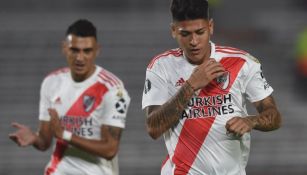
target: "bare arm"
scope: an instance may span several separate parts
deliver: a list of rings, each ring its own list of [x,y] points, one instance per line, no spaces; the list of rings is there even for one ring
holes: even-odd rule
[[[183,111],[186,107],[191,97],[193,96],[194,92],[204,87],[209,84],[211,80],[220,76],[224,73],[224,69],[221,64],[217,62],[213,59],[206,59],[202,64],[195,68],[194,72],[192,73],[190,77],[173,97],[161,106],[150,106],[146,108],[146,114],[147,118],[146,122],[147,130],[150,136],[154,139],[158,138],[166,131],[177,124]]]
[[[121,128],[110,126],[104,125],[102,126],[101,127],[101,140],[92,140],[83,138],[73,134],[72,139],[69,143],[72,145],[76,146],[76,147],[85,151],[89,153],[103,157],[109,160],[110,160],[117,154],[119,146],[122,130]]]
[[[179,118],[190,99],[193,95],[194,91],[191,86],[187,83],[185,83],[175,96],[161,106],[150,106],[146,108],[146,114],[147,118],[146,122],[147,130],[149,134],[153,139],[157,139],[159,137],[166,131],[173,126],[178,123],[179,119]]]
[[[100,140],[96,140],[88,139],[78,136],[74,134],[73,133],[72,138],[69,142],[69,144],[74,145],[74,146],[87,152],[104,158],[110,160],[115,156],[118,151],[122,129],[122,128],[111,126],[106,125],[102,125],[101,128],[101,138]],[[61,126],[59,118],[57,112],[53,109],[49,109],[49,113],[51,117],[51,121],[50,125],[55,137],[59,139],[63,139],[63,134],[64,130]]]
[[[226,122],[226,127],[227,131],[241,136],[242,135],[247,132],[249,132],[253,129],[259,130],[262,131],[270,131],[278,129],[281,125],[281,116],[277,108],[274,100],[272,96],[269,96],[262,100],[254,103],[254,104],[256,108],[259,113],[258,115],[250,116],[243,118],[239,117],[235,117]]]
[[[50,130],[49,123],[49,122],[44,121],[40,121],[39,126],[38,132],[36,133],[35,133],[28,127],[24,125],[17,123],[12,123],[12,126],[18,129],[16,132],[9,134],[10,139],[12,139],[17,144],[22,147],[26,147],[27,146],[32,145],[37,149],[43,151],[47,150],[50,146],[52,141],[52,134]]]
[[[38,140],[37,138],[36,142],[32,145],[39,150],[45,151],[46,150],[49,148],[52,142],[52,138],[53,138],[50,128],[49,122],[43,121],[41,121],[39,125],[38,136]]]
[[[254,129],[262,131],[270,131],[278,129],[281,125],[282,120],[281,117],[281,116],[278,110],[273,97],[271,95],[263,100],[254,103],[254,104],[256,108],[259,113],[260,114],[256,116],[252,116],[248,117],[255,123]]]

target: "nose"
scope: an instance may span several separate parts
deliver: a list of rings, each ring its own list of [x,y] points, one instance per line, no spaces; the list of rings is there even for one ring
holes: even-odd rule
[[[198,38],[196,34],[192,34],[191,36],[190,43],[191,46],[197,46],[198,42]]]
[[[85,56],[83,52],[84,51],[80,51],[77,55],[76,60],[79,61],[83,61]]]

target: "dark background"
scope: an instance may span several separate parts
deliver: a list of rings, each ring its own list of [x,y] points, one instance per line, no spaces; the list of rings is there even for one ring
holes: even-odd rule
[[[127,118],[127,126],[122,137],[119,155],[120,161],[120,170],[122,175],[155,175],[159,174],[162,161],[166,154],[164,143],[162,139],[155,141],[150,139],[145,130],[145,116],[141,109],[141,101],[146,67],[152,57],[168,49],[178,47],[170,35],[169,25],[171,21],[169,10],[169,0],[66,0],[62,1],[50,0],[30,0],[24,1],[18,0],[0,1],[0,175],[30,175],[43,174],[43,170],[50,157],[52,148],[46,152],[40,152],[31,147],[21,149],[8,139],[8,134],[15,130],[9,125],[14,120],[25,124],[36,130],[38,123],[38,107],[40,83],[49,72],[57,68],[67,66],[61,51],[61,42],[64,38],[64,34],[69,24],[80,18],[86,18],[92,21],[98,28],[99,41],[102,46],[102,51],[96,63],[117,74],[124,82],[132,99]],[[307,105],[306,97],[307,92],[298,90],[299,82],[296,82],[294,62],[295,58],[295,43],[298,35],[307,25],[307,17],[306,4],[304,0],[262,0],[252,1],[240,0],[222,1],[211,10],[215,21],[215,33],[212,39],[216,44],[237,47],[250,53],[256,57],[262,62],[265,76],[275,90],[274,95],[283,116],[283,127],[277,131],[265,133],[256,131],[252,131],[252,140],[251,153],[247,169],[249,175],[307,175],[307,117],[305,113]]]

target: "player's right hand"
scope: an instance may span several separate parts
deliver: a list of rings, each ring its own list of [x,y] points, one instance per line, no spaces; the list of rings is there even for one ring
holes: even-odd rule
[[[17,131],[13,133],[9,134],[9,138],[15,142],[17,144],[22,147],[29,146],[27,145],[32,145],[35,141],[37,136],[36,134],[32,132],[30,128],[24,125],[15,122],[11,124],[13,127],[17,128]]]
[[[195,91],[200,89],[206,86],[214,79],[218,77],[223,75],[225,71],[225,69],[222,65],[221,63],[217,62],[212,58],[206,59],[203,63],[196,67],[188,80],[189,84],[192,86]]]

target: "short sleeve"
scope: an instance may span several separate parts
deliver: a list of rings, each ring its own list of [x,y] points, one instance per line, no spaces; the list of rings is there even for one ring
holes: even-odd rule
[[[118,87],[120,88],[115,88],[109,89],[109,91],[104,95],[102,104],[101,105],[96,111],[96,115],[98,116],[98,121],[100,125],[107,125],[114,126],[122,128],[125,128],[125,124],[126,118],[127,113],[130,102],[130,98],[127,92],[123,87]]]
[[[48,80],[46,79],[45,78],[41,85],[40,94],[39,111],[39,120],[44,121],[50,121],[50,117],[48,112],[48,108],[51,108],[51,102],[50,98],[48,94],[48,89],[49,85],[48,84]]]
[[[161,105],[165,103],[170,97],[168,93],[168,90],[167,81],[160,76],[156,73],[150,70],[147,70],[146,75],[145,83],[144,88],[142,102],[142,109],[143,109],[148,106],[155,105]]]
[[[256,102],[261,100],[265,98],[270,95],[273,91],[273,89],[269,84],[265,78],[263,73],[261,67],[260,63],[252,64],[250,74],[248,75],[246,83],[246,91],[247,99],[251,102]]]

